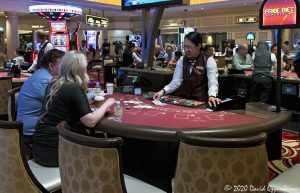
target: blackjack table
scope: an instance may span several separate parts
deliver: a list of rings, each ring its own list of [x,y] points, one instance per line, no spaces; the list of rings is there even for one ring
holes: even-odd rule
[[[176,131],[183,130],[197,135],[213,137],[242,137],[255,135],[261,132],[265,132],[269,135],[266,144],[269,160],[281,159],[281,131],[282,125],[288,121],[291,117],[291,113],[287,111],[273,112],[270,106],[259,103],[252,103],[246,104],[246,109],[237,110],[213,111],[207,109],[205,105],[195,108],[170,104],[159,106],[153,104],[152,100],[145,99],[142,94],[140,96],[129,94],[115,93],[112,95],[106,95],[105,98],[112,97],[120,101],[123,111],[122,120],[116,119],[115,120],[113,106],[109,111],[105,117],[100,121],[96,127],[97,130],[107,133],[109,137],[119,136],[123,138],[122,158],[124,173],[135,177],[160,188],[168,192],[172,192],[171,181],[174,177],[179,143],[176,138]]]

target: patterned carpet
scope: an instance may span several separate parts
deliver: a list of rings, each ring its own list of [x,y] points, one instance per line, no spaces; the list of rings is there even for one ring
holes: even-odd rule
[[[300,140],[298,134],[290,131],[283,131],[282,144],[282,158],[281,160],[277,160],[271,161],[268,163],[270,172],[269,174],[269,178],[270,180],[274,178],[278,175],[297,163],[300,163],[300,145],[299,147]]]

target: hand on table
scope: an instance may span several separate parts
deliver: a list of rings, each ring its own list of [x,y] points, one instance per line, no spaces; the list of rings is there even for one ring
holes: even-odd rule
[[[208,103],[210,107],[215,107],[222,102],[221,101],[220,99],[216,97],[210,96],[208,100]]]
[[[161,96],[162,97],[164,94],[164,90],[160,90],[160,91],[154,94],[153,99],[155,100],[159,100]]]

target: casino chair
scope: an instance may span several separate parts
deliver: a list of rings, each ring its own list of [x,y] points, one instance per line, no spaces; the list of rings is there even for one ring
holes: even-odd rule
[[[49,168],[41,166],[36,163],[32,160],[27,161],[22,151],[22,123],[14,121],[0,121],[0,153],[1,157],[0,168],[0,193],[37,193],[60,192],[60,183],[59,168]]]
[[[17,111],[17,107],[18,97],[21,87],[17,87],[17,88],[12,89],[8,91],[8,120],[11,121],[15,121],[16,119]]]
[[[266,134],[262,133],[256,136],[241,138],[217,138],[203,137],[189,134],[179,131],[176,135],[180,142],[175,178],[174,193],[193,193],[197,192],[201,193],[208,192],[222,193],[228,191],[233,192],[234,185],[246,185],[249,189],[245,192],[249,192],[250,184],[254,187],[267,187],[268,183],[268,159],[265,144]]]
[[[300,191],[299,179],[300,173],[300,164],[295,164],[297,165],[294,165],[290,168],[269,182],[269,189],[272,190],[272,193],[299,193]]]
[[[8,120],[8,91],[12,89],[12,77],[10,76],[6,76],[8,77],[0,77],[0,110],[0,120]]]
[[[164,191],[137,179],[123,174],[121,161],[120,148],[123,142],[121,138],[97,138],[81,135],[73,132],[69,130],[69,126],[66,122],[62,122],[58,125],[59,137],[59,161],[62,184],[62,191],[65,193],[95,193],[93,192],[102,193],[144,193],[163,193]]]
[[[86,56],[88,64],[88,67],[86,68],[91,69],[93,66],[93,61],[94,53],[92,52],[86,52]]]

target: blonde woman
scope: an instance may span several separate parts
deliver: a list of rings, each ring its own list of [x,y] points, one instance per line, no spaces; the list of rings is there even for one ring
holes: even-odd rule
[[[70,122],[72,130],[77,133],[86,134],[86,129],[94,127],[103,117],[108,108],[115,103],[115,99],[111,98],[107,99],[103,105],[96,111],[92,112],[89,106],[88,100],[85,92],[87,88],[88,75],[86,71],[87,63],[86,58],[82,53],[78,53],[74,51],[71,51],[62,58],[59,76],[50,83],[46,90],[42,114],[37,124],[33,138],[33,156],[36,162],[44,166],[52,167],[54,166],[58,166],[58,134],[56,126],[59,122],[64,121]]]

